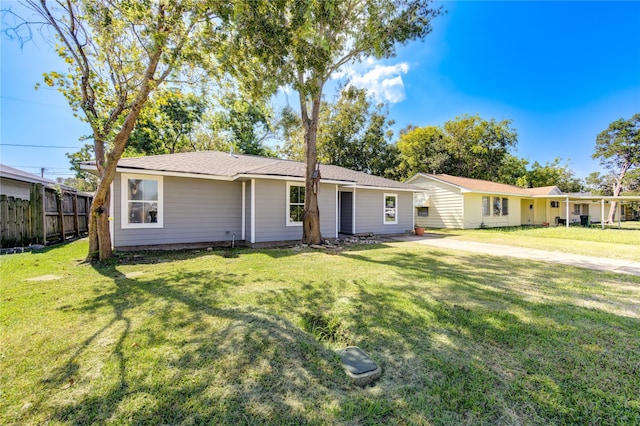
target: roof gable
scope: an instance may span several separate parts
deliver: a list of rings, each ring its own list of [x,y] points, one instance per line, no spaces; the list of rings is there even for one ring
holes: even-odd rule
[[[477,179],[453,176],[446,174],[431,174],[419,173],[407,181],[409,183],[420,177],[422,177],[451,185],[468,192],[481,193],[494,193],[523,196],[544,195],[562,195],[562,193],[556,186],[552,186],[536,188],[522,188],[517,186]]]

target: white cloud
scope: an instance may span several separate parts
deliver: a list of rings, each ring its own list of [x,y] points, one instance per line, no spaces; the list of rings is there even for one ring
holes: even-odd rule
[[[365,69],[360,72],[352,69],[348,69],[335,74],[333,78],[342,78],[347,77],[352,85],[365,89],[374,96],[377,100],[392,103],[398,103],[405,99],[406,95],[402,75],[409,71],[409,64],[405,62],[387,66],[378,64],[371,60],[366,60],[365,62],[369,69]]]

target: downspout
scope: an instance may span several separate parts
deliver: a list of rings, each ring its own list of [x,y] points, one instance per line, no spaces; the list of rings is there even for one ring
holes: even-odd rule
[[[335,195],[336,193],[335,202],[335,238],[338,239],[339,235],[339,189],[337,184],[336,183],[335,190]]]
[[[242,211],[241,218],[242,216],[241,231],[241,238],[244,242],[246,239],[246,183],[244,180],[242,183],[242,202],[241,207]]]
[[[255,222],[256,220],[255,215],[256,211],[255,204],[255,179],[251,179],[251,207],[250,205],[251,211],[251,244],[254,244],[256,241],[256,235]]]
[[[111,240],[112,250],[115,249],[116,243],[115,235],[114,214],[115,208],[114,204],[116,199],[114,189],[114,182],[112,181],[110,185],[110,191],[111,197],[109,209],[109,231],[111,235]],[[119,179],[122,179],[121,175]]]

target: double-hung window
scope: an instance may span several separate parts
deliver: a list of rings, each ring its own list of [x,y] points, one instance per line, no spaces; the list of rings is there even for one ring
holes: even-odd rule
[[[490,197],[488,196],[483,196],[482,199],[482,215],[485,216],[490,216],[491,213],[490,208]]]
[[[501,216],[502,208],[502,202],[501,204],[502,199],[499,197],[493,197],[493,216]]]
[[[496,217],[501,216],[507,216],[509,213],[509,198],[482,196],[482,206],[483,216],[492,216]]]
[[[398,224],[398,198],[397,194],[384,194],[384,205],[383,209],[384,213],[383,218],[383,224]]]
[[[122,209],[122,228],[159,228],[163,227],[163,176],[153,176],[122,174],[121,179]]]
[[[294,183],[287,183],[287,213],[286,226],[302,226],[303,221],[305,197],[305,187],[306,186]]]

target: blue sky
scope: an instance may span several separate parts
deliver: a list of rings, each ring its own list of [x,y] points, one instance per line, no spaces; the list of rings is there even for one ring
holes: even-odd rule
[[[367,88],[380,99],[389,103],[390,117],[396,121],[396,132],[410,124],[417,126],[438,125],[464,114],[477,114],[486,119],[510,119],[519,136],[515,155],[545,164],[560,156],[580,178],[600,169],[598,161],[592,159],[596,135],[616,119],[629,118],[640,111],[640,2],[519,2],[450,1],[442,3],[448,14],[434,20],[434,30],[426,39],[400,48],[396,57],[380,61],[370,60],[343,70],[339,77],[349,76],[355,85]],[[45,71],[65,69],[51,49],[40,37],[23,47],[1,35],[1,163],[39,174],[41,166],[46,169],[45,177],[53,178],[70,173],[65,153],[77,150],[70,148],[31,148],[24,145],[81,147],[78,137],[90,133],[88,126],[74,117],[61,94],[50,88],[33,89]],[[2,1],[2,7],[15,6],[15,2]],[[330,89],[325,93],[330,100],[334,94]],[[22,147],[6,146],[19,143]]]

